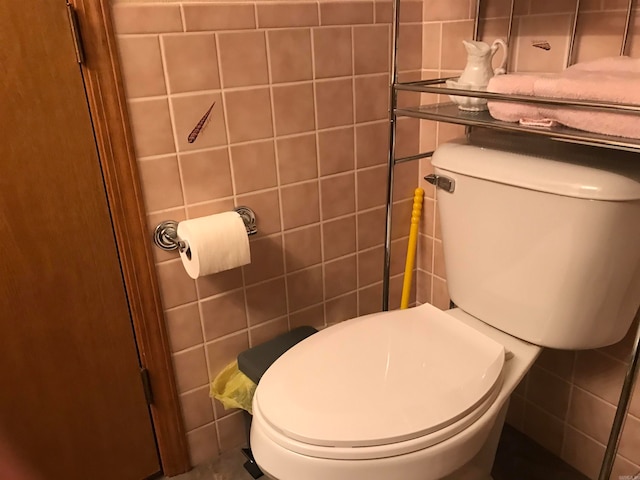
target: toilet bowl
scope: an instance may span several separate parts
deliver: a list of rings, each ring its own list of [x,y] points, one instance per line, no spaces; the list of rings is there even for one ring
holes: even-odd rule
[[[252,452],[263,473],[276,480],[488,480],[510,396],[544,347],[572,349],[594,348],[614,343],[624,336],[640,303],[640,182],[627,159],[599,157],[599,151],[588,149],[518,152],[496,146],[472,145],[462,140],[440,146],[431,159],[437,175],[446,176],[447,190],[437,189],[449,293],[458,308],[442,311],[428,304],[409,309],[368,315],[336,324],[302,341],[279,358],[263,376],[253,397]]]
[[[415,480],[441,479],[464,468],[472,472],[455,478],[487,480],[501,426],[509,396],[540,352],[540,348],[492,328],[458,309],[443,312],[428,304],[413,309],[374,314],[347,321],[318,333],[292,348],[265,373],[254,398],[251,437],[252,450],[264,473],[275,479],[389,480],[393,478]],[[492,452],[481,451],[492,433],[495,438]],[[483,455],[491,460],[481,465],[473,465],[472,459]],[[284,381],[288,384],[286,399],[277,394]]]

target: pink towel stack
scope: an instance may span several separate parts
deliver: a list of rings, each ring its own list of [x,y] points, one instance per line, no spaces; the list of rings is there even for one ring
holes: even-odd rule
[[[516,74],[495,76],[490,81],[487,90],[494,93],[514,94],[577,100],[594,100],[615,103],[640,105],[640,59],[632,59],[628,57],[613,57],[575,65],[556,75],[520,75]],[[548,126],[556,122],[569,127],[591,132],[630,138],[640,138],[640,115],[622,114],[539,105],[489,101],[488,106],[490,114],[496,119],[509,122],[519,122],[526,125]]]

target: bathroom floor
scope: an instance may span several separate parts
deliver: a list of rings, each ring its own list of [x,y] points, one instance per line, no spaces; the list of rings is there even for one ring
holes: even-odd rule
[[[506,425],[501,438],[492,475],[494,480],[588,480],[585,476],[578,472],[510,426]],[[171,480],[252,480],[252,476],[244,470],[243,466],[245,459],[239,449],[223,455],[210,463],[202,465],[185,474],[171,478]],[[159,480],[167,480],[166,476]]]
[[[253,480],[253,477],[242,467],[246,459],[239,449],[226,453],[209,463],[201,465],[186,473],[175,477],[170,477],[173,480]],[[169,477],[163,477],[157,480],[168,480]]]
[[[492,473],[493,480],[588,480],[588,478],[543,448],[521,433],[508,425],[504,425]]]

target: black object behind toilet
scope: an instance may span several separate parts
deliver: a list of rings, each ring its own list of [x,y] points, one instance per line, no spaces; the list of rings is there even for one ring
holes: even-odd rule
[[[302,326],[284,334],[278,336],[269,341],[240,353],[237,358],[239,370],[249,378],[256,384],[258,384],[263,375],[267,370],[279,357],[296,344],[313,334],[318,330],[309,326]],[[252,416],[248,412],[244,411],[247,442],[247,448],[241,449],[247,460],[243,467],[256,479],[263,475],[255,461],[251,451],[250,438],[250,432]]]

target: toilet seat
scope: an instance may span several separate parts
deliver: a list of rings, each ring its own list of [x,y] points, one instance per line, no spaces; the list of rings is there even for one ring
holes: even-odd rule
[[[442,442],[462,432],[481,418],[494,403],[500,391],[499,386],[481,404],[473,413],[434,433],[404,441],[376,446],[360,447],[332,447],[309,444],[292,439],[273,428],[265,419],[258,405],[254,401],[253,410],[253,425],[257,427],[273,442],[288,451],[310,457],[321,459],[344,460],[356,460],[379,459],[398,456],[422,450]]]
[[[505,354],[502,345],[434,307],[426,304],[414,309],[374,314],[344,322],[316,334],[295,346],[274,363],[262,378],[254,397],[254,422],[258,422],[271,440],[288,450],[312,457],[343,459],[383,458],[426,448],[459,433],[479,418],[492,404],[500,390]]]

